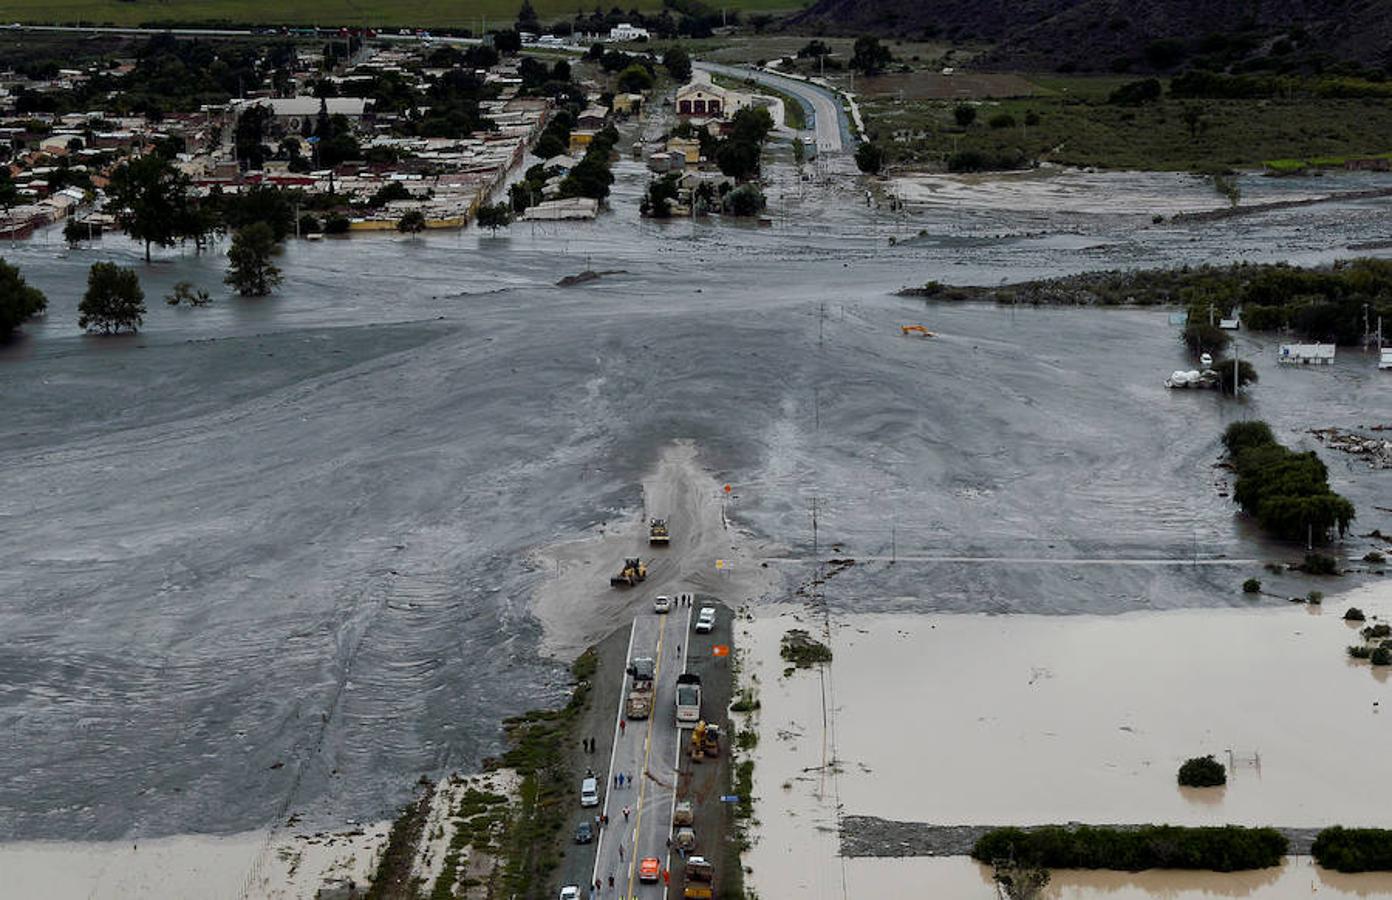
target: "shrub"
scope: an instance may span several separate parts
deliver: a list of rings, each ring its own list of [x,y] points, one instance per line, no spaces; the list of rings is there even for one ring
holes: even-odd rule
[[[1008,113],[1000,113],[991,117],[988,121],[989,126],[993,129],[1003,129],[1015,127],[1017,123],[1014,117]]]
[[[1317,862],[1323,867],[1346,873],[1392,870],[1392,830],[1368,828],[1356,829],[1346,829],[1341,826],[1334,826],[1320,831],[1312,847],[1312,854]]]
[[[1383,666],[1392,665],[1392,649],[1380,646],[1372,651],[1370,658],[1372,666]]]
[[[1387,638],[1392,635],[1392,626],[1384,623],[1378,624],[1366,627],[1361,630],[1361,634],[1365,641]]]
[[[324,234],[345,234],[350,230],[351,222],[348,217],[341,215],[332,215],[325,220],[324,227]]]
[[[991,830],[976,842],[970,855],[981,862],[1012,858],[1023,864],[1057,868],[1080,868],[1137,871],[1152,868],[1227,871],[1254,869],[1279,865],[1288,848],[1288,840],[1274,828],[1220,827],[1187,827],[1149,824],[1135,829],[1099,826],[1045,826],[1034,829],[1002,828]]]
[[[965,128],[970,126],[975,120],[977,116],[977,111],[975,107],[965,103],[959,103],[954,108],[953,113],[954,119],[958,126]]]
[[[1366,620],[1365,614],[1358,607],[1350,607],[1346,612],[1342,618],[1346,621],[1362,622]]]
[[[1158,79],[1150,78],[1144,80],[1129,82],[1111,92],[1107,102],[1113,105],[1137,106],[1158,101],[1162,94],[1162,86]]]
[[[1323,593],[1317,590],[1313,590],[1308,593],[1306,599],[1309,604],[1316,605],[1321,604],[1324,597]]]
[[[1201,757],[1190,758],[1182,764],[1178,772],[1178,782],[1181,786],[1194,787],[1206,787],[1221,786],[1226,784],[1226,768],[1211,755]]]
[[[1385,555],[1378,551],[1371,551],[1362,558],[1364,562],[1375,564],[1380,564],[1385,562]]]
[[[1347,652],[1350,657],[1356,659],[1365,660],[1370,659],[1372,652],[1372,648],[1360,645],[1347,646]]]
[[[1260,592],[1262,588],[1262,582],[1256,578],[1248,578],[1243,582],[1242,589],[1244,593],[1254,594]]]
[[[1333,557],[1318,553],[1310,553],[1305,556],[1304,562],[1301,568],[1308,574],[1317,575],[1338,575],[1338,569],[1337,562]]]
[[[1276,442],[1265,422],[1233,423],[1225,432],[1223,440],[1229,451],[1237,477],[1233,498],[1266,530],[1285,539],[1304,540],[1312,531],[1323,541],[1334,527],[1342,535],[1356,515],[1352,503],[1329,488],[1327,470],[1314,452],[1296,453]],[[1330,557],[1312,554],[1306,557],[1304,570],[1317,574],[1334,574],[1338,564]]]
[[[828,663],[832,660],[832,651],[828,646],[813,639],[807,631],[799,629],[792,629],[783,636],[779,652],[782,658],[797,667],[810,667],[817,664]]]

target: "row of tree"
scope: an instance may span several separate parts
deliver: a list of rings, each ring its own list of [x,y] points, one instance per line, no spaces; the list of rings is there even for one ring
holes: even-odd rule
[[[1329,489],[1327,469],[1314,452],[1297,453],[1277,442],[1269,426],[1263,421],[1234,422],[1225,431],[1223,441],[1237,475],[1234,498],[1244,510],[1255,517],[1264,530],[1284,539],[1326,541],[1334,529],[1342,537],[1356,515],[1353,503]]]

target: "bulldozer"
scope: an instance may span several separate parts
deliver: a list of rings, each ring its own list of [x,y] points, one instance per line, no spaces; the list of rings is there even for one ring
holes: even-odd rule
[[[720,727],[716,724],[699,721],[692,732],[690,743],[690,756],[693,761],[700,761],[702,756],[716,758],[719,754]]]
[[[650,521],[650,546],[667,546],[670,542],[670,536],[667,524],[667,520],[662,518],[652,518]]]
[[[631,587],[645,580],[647,573],[647,565],[639,558],[628,558],[619,574],[611,577],[610,582],[611,586],[620,587]]]

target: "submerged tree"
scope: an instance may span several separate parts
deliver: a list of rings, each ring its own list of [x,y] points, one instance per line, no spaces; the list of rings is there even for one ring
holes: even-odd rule
[[[243,296],[266,296],[283,280],[280,271],[271,261],[276,245],[274,232],[270,226],[264,223],[256,223],[245,227],[235,233],[229,253],[229,268],[224,280]]]
[[[47,305],[47,299],[41,291],[29,285],[21,274],[18,268],[0,258],[0,339],[7,338],[28,319],[44,310]]]
[[[135,271],[107,262],[94,263],[89,272],[88,287],[79,305],[79,327],[86,330],[98,329],[107,334],[116,333],[125,328],[135,332],[142,323],[145,311],[144,294]]]

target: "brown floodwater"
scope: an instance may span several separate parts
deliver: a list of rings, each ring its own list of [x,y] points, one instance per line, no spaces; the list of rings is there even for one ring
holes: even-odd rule
[[[833,664],[827,670],[784,677],[777,642],[790,627],[820,627],[803,609],[767,608],[745,628],[746,670],[761,686],[756,763],[759,839],[748,858],[755,887],[765,896],[911,896],[927,883],[933,897],[992,897],[989,880],[967,859],[840,859],[836,812],[939,824],[1033,824],[1051,822],[1166,822],[1179,824],[1386,825],[1386,814],[1369,799],[1369,785],[1383,783],[1392,772],[1386,750],[1392,727],[1387,678],[1344,654],[1357,631],[1339,618],[1350,604],[1382,618],[1392,615],[1392,589],[1376,585],[1324,600],[1323,608],[1263,600],[1250,609],[1193,610],[1108,616],[838,615],[832,621]],[[1392,896],[1392,877],[1326,873],[1299,857],[1280,869],[1237,874],[1059,872],[1053,897]],[[1174,775],[1183,759],[1209,752],[1231,767],[1229,785],[1215,792],[1180,789]]]

